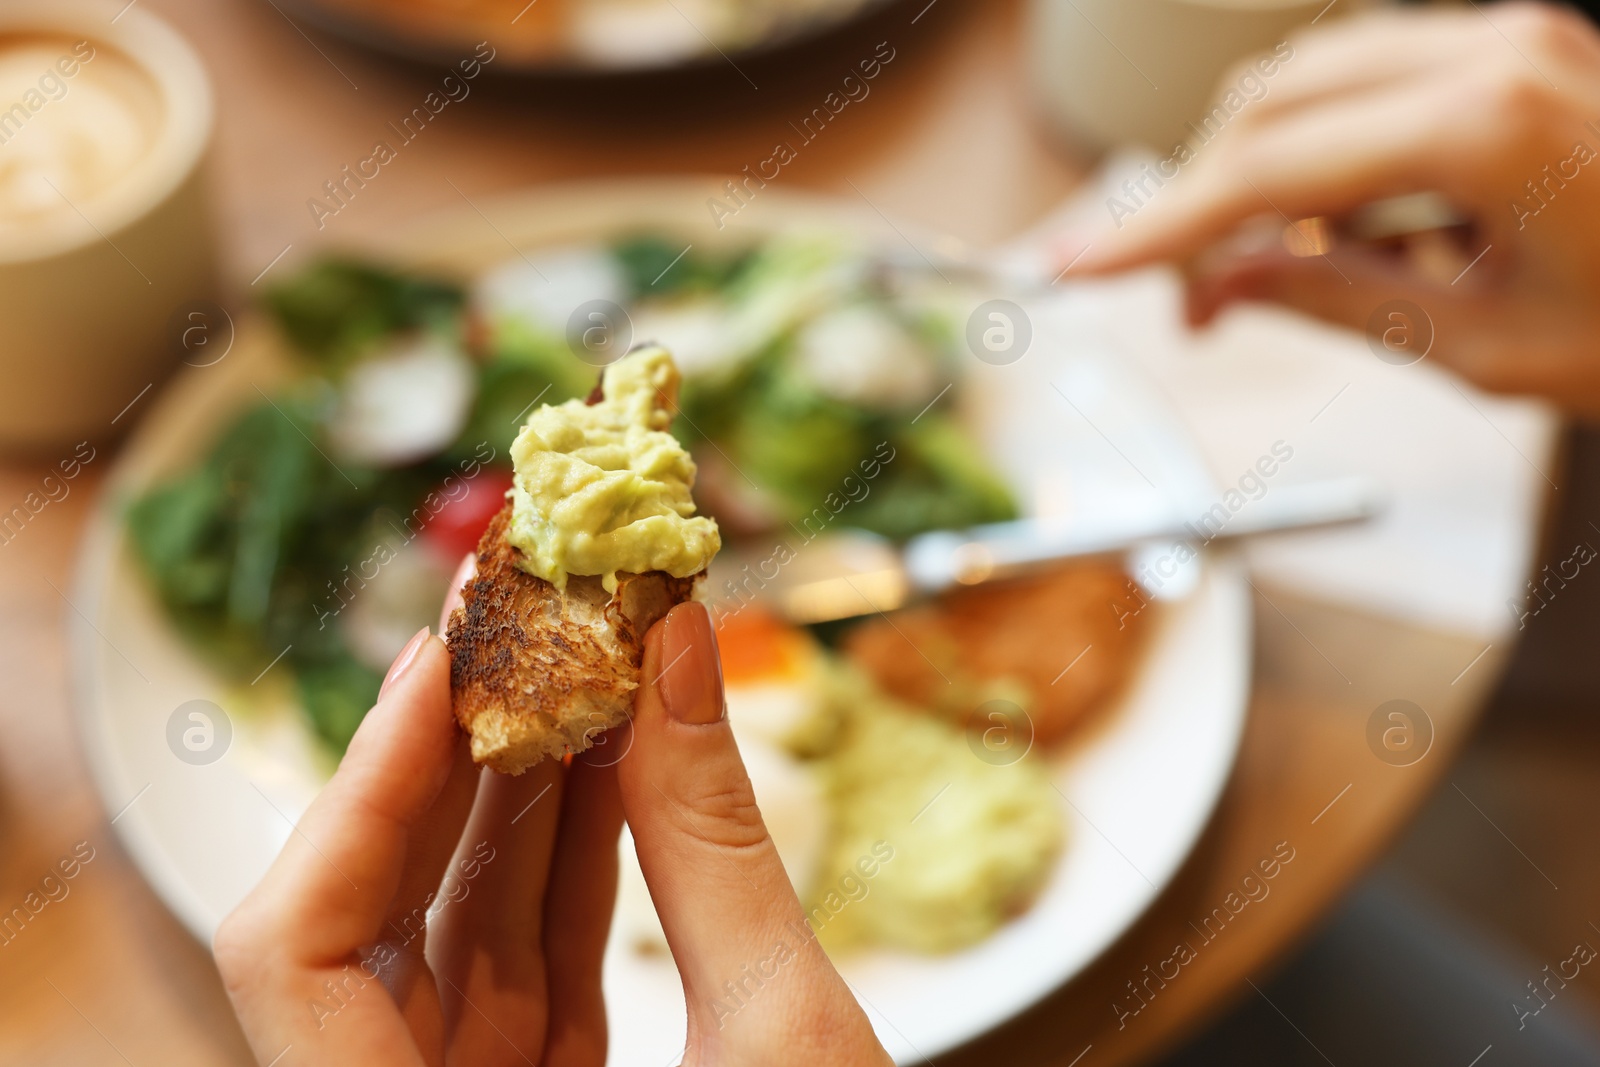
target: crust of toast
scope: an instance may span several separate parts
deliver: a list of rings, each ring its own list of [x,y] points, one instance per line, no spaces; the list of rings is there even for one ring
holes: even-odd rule
[[[453,710],[459,723],[469,733],[474,761],[505,773],[518,774],[542,760],[588,749],[599,734],[626,721],[631,712],[633,695],[639,685],[645,632],[674,606],[690,598],[701,574],[679,579],[658,570],[643,574],[619,574],[616,594],[607,593],[599,577],[571,576],[564,592],[517,566],[518,551],[505,539],[512,512],[509,502],[490,523],[478,545],[477,574],[464,590],[464,605],[452,612],[448,626]]]

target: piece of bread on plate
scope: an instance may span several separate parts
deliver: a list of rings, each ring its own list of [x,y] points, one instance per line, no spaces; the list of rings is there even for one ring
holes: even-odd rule
[[[664,349],[649,345],[608,366],[588,400],[540,408],[530,416],[512,449],[516,472],[511,498],[489,525],[478,545],[477,573],[463,590],[464,604],[451,614],[447,632],[454,713],[470,737],[474,761],[514,775],[541,761],[587,750],[599,734],[627,720],[640,679],[645,633],[674,606],[691,597],[720,541],[714,521],[693,514],[694,463],[667,431],[676,410],[678,370]]]

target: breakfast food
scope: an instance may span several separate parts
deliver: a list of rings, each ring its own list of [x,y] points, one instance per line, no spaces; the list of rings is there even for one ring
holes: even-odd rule
[[[847,653],[887,692],[912,705],[934,709],[952,721],[965,722],[989,701],[1004,700],[1025,711],[1031,740],[1047,746],[1067,736],[1121,688],[1131,673],[1147,620],[1122,568],[1114,563],[1072,562],[1046,569],[1026,579],[959,589],[937,602],[864,623],[850,633],[845,642]]]
[[[760,738],[797,759],[818,778],[825,798],[826,838],[803,879],[794,879],[811,927],[831,953],[875,945],[925,953],[949,952],[977,943],[1033,903],[1067,837],[1061,801],[1051,783],[1048,763],[1018,749],[995,756],[962,729],[886,693],[855,664],[818,644],[807,632],[783,624],[752,605],[723,623],[718,632],[727,672],[729,717],[745,746],[747,737]]]
[[[694,497],[726,536],[848,525],[900,540],[931,529],[955,529],[1017,517],[1016,501],[955,415],[961,387],[946,389],[962,358],[953,346],[969,308],[938,280],[868,271],[849,235],[816,230],[712,249],[646,231],[518,255],[471,282],[343,256],[320,260],[272,285],[266,302],[296,374],[266,397],[251,391],[205,450],[149,487],[127,510],[131,542],[169,618],[210,665],[245,687],[265,669],[291,689],[306,726],[331,755],[341,754],[376,698],[390,662],[417,628],[432,621],[461,555],[475,547],[512,481],[511,446],[530,409],[586,396],[595,385],[595,367],[576,357],[565,328],[576,301],[606,299],[625,309],[635,336],[667,340],[683,379],[674,431],[696,461]]]
[[[1066,837],[1064,811],[1045,762],[1022,753],[985,758],[981,743],[958,728],[884,694],[848,665],[836,664],[824,684],[840,717],[840,730],[823,768],[833,826],[821,869],[823,884],[807,900],[808,919],[830,951],[875,944],[926,953],[949,952],[975,944],[1030,907],[1045,884]]]
[[[1020,750],[983,757],[967,732],[887,695],[856,667],[801,630],[751,604],[718,624],[728,715],[765,822],[806,914],[807,927],[831,954],[878,946],[929,955],[956,951],[980,942],[1036,901],[1067,838],[1063,804],[1046,761]],[[619,886],[620,936],[641,952],[664,954],[669,950],[631,846],[624,841]]]
[[[478,571],[449,622],[453,706],[458,720],[469,733],[474,761],[516,775],[542,759],[588,749],[596,736],[626,720],[640,679],[644,635],[652,624],[689,596],[721,543],[715,521],[693,514],[694,462],[668,431],[677,405],[678,370],[667,350],[650,345],[608,366],[590,398],[540,407],[531,414],[511,448],[515,469],[511,499],[490,524],[478,546]]]
[[[274,287],[270,306],[304,374],[247,403],[194,465],[149,488],[128,511],[130,537],[172,622],[242,688],[272,667],[255,692],[297,696],[307,729],[336,756],[377,699],[386,668],[413,632],[434,617],[460,556],[477,545],[477,570],[448,626],[454,708],[479,762],[508,773],[602,742],[601,731],[625,721],[641,681],[643,635],[673,605],[692,596],[722,537],[741,526],[751,537],[854,526],[894,540],[1016,517],[1016,501],[956,416],[959,310],[943,284],[865,270],[848,240],[802,233],[717,251],[645,234],[520,256],[472,285],[360,261],[327,260]],[[1002,695],[1028,707],[1047,738],[1050,708],[1077,722],[1129,672],[1129,634],[1150,618],[1115,567],[1084,567],[1044,578],[1039,591],[996,585],[861,625],[860,636],[795,627],[743,600],[715,612],[729,719],[772,838],[814,931],[827,949],[945,953],[978,943],[1036,901],[1069,838],[1056,764],[1010,731],[964,729],[975,708]],[[650,345],[605,368],[600,385],[564,334],[575,293],[624,305],[636,335],[670,338],[674,355]],[[666,951],[636,859],[623,856],[617,941]]]

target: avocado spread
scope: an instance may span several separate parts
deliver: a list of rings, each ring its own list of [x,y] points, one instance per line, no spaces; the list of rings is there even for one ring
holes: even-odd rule
[[[952,951],[977,943],[1030,905],[1049,876],[1066,835],[1063,814],[1046,765],[1037,758],[994,764],[975,756],[973,735],[885,695],[855,669],[839,663],[825,679],[825,697],[833,706],[838,732],[821,766],[833,821],[832,839],[807,916],[830,950],[872,943],[931,953]],[[849,877],[864,857],[886,857],[873,846],[886,842],[892,849],[871,880]]]
[[[602,398],[593,404],[577,399],[538,408],[530,416],[510,449],[515,470],[508,541],[520,551],[520,567],[564,590],[568,575],[602,575],[608,591],[615,592],[617,572],[642,573],[658,569],[681,579],[703,570],[721,546],[715,520],[696,515],[691,493],[697,469],[689,454],[669,432],[680,375],[669,351],[650,345],[606,367],[601,378]]]

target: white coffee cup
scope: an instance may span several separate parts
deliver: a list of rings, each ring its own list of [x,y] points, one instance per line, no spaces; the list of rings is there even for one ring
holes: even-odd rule
[[[0,448],[35,451],[114,436],[137,417],[132,408],[184,355],[181,320],[186,308],[215,308],[216,258],[202,171],[214,113],[209,85],[196,54],[166,23],[123,0],[7,0],[0,8]]]
[[[1222,76],[1237,61],[1258,53],[1270,53],[1292,30],[1316,20],[1323,23],[1363,4],[1358,0],[1030,0],[1027,43],[1033,88],[1043,112],[1077,143],[1094,151],[1132,141],[1166,153],[1193,136],[1186,124],[1206,112]]]

